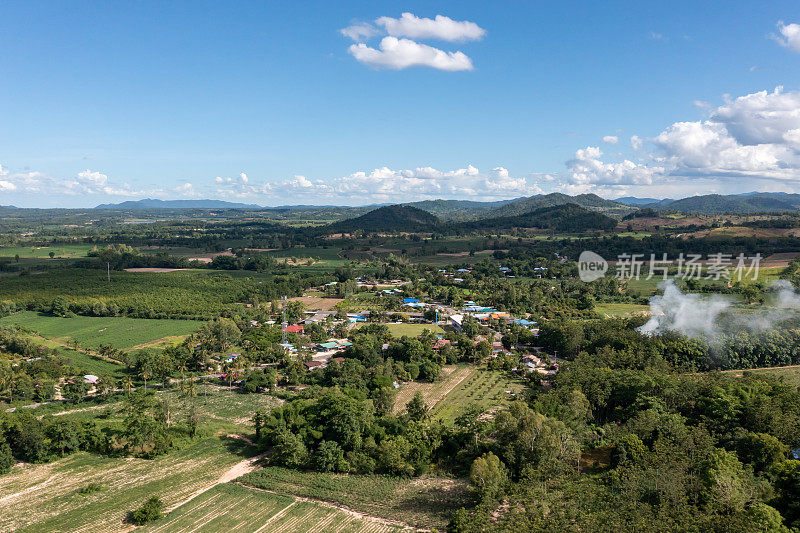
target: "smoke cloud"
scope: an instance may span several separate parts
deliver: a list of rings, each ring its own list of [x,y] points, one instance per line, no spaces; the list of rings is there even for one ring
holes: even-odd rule
[[[735,312],[731,308],[735,301],[729,297],[714,295],[709,296],[682,292],[672,279],[659,283],[659,289],[663,290],[663,295],[652,296],[649,301],[651,318],[637,330],[646,335],[654,335],[673,332],[692,338],[702,338],[714,344],[724,336],[733,334],[739,331],[759,333],[773,329],[787,319],[795,316],[794,310],[800,310],[800,296],[789,281],[783,280],[773,282],[768,289],[774,296],[769,307],[761,306],[757,309],[744,312]]]

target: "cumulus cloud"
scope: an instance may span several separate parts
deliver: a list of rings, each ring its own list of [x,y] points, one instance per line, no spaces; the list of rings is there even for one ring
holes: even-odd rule
[[[485,30],[472,21],[457,21],[442,15],[437,15],[434,19],[418,17],[411,13],[405,12],[399,18],[379,17],[373,24],[360,22],[339,30],[341,34],[357,42],[350,46],[348,52],[357,60],[372,67],[399,70],[416,66],[425,66],[446,71],[465,71],[473,70],[472,60],[461,51],[446,51],[417,41],[431,39],[453,42],[462,42],[480,40],[486,34]],[[377,35],[384,35],[377,48],[367,45],[366,41]]]
[[[604,143],[611,144],[617,144],[619,140],[617,136],[610,135],[606,135],[602,139]]]
[[[339,30],[342,35],[358,42],[368,39],[378,34],[378,31],[375,27],[368,23],[358,23]]]
[[[793,23],[785,24],[780,20],[777,25],[780,35],[774,35],[772,36],[779,44],[796,52],[800,52],[800,24]]]
[[[313,197],[317,200],[357,202],[399,202],[443,198],[503,199],[543,192],[537,181],[524,177],[513,177],[505,167],[496,167],[485,173],[480,172],[475,166],[469,165],[464,168],[446,171],[439,170],[432,167],[421,167],[397,170],[385,166],[368,171],[358,171],[342,177],[328,180],[313,180],[301,175],[296,175],[289,179],[258,184],[253,183],[243,184],[234,179],[217,181],[218,185],[223,185],[217,191],[224,195],[241,198],[245,196],[273,198],[282,203]]]
[[[407,39],[398,39],[391,36],[382,38],[378,50],[363,43],[351,45],[348,52],[359,62],[378,68],[384,68],[398,70],[416,66],[425,66],[446,71],[465,71],[473,70],[473,65],[471,59],[460,51],[454,52],[448,52]]]
[[[599,147],[588,146],[575,152],[574,158],[567,162],[567,166],[570,171],[570,177],[573,184],[581,186],[592,185],[618,186],[639,185],[647,185],[652,184],[654,176],[664,173],[664,168],[657,166],[648,166],[636,163],[626,159],[617,163],[606,163],[601,160],[603,153]]]
[[[487,32],[475,23],[468,21],[457,21],[442,15],[436,15],[434,19],[418,17],[411,13],[402,13],[401,18],[381,17],[376,20],[376,25],[383,28],[389,35],[397,37],[407,37],[413,39],[435,39],[454,42],[461,42],[482,39]]]
[[[158,192],[158,189],[144,190],[135,189],[126,183],[112,183],[106,174],[88,169],[78,172],[74,177],[60,178],[36,171],[14,172],[0,165],[0,191],[4,192],[34,195],[88,195],[111,196],[138,196]]]
[[[800,187],[800,92],[785,92],[781,86],[772,91],[762,91],[735,98],[726,97],[724,104],[708,110],[708,120],[675,122],[647,141],[653,146],[650,150],[643,151],[643,139],[634,135],[631,139],[631,145],[643,158],[637,162],[628,160],[605,162],[598,147],[588,147],[577,151],[574,157],[567,162],[570,184],[586,188],[614,185],[621,186],[662,184],[696,178],[720,180],[748,179],[748,187],[752,188],[754,181],[763,180],[789,182]]]

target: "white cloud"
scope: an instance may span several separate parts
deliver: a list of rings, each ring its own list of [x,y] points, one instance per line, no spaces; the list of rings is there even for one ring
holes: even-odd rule
[[[800,24],[793,23],[785,24],[780,20],[777,25],[777,26],[781,36],[772,36],[775,40],[783,46],[788,48],[796,52],[800,52]]]
[[[685,187],[697,187],[696,179],[711,180],[725,188],[726,179],[730,188],[760,191],[764,182],[781,182],[784,189],[800,188],[800,92],[784,92],[781,86],[771,92],[761,91],[732,99],[726,97],[725,104],[709,110],[707,120],[674,123],[649,140],[653,149],[642,152],[643,140],[636,135],[631,138],[631,146],[644,157],[640,163],[627,160],[616,162],[605,162],[598,147],[589,147],[577,151],[574,158],[567,162],[570,185],[584,188],[618,186],[663,186],[680,182]]]
[[[447,172],[430,167],[396,170],[384,166],[370,171],[358,171],[342,177],[329,180],[312,180],[299,174],[282,181],[243,185],[235,180],[218,182],[218,194],[236,197],[263,197],[278,200],[274,203],[287,204],[311,201],[354,202],[360,203],[377,202],[400,202],[441,198],[502,199],[535,194],[542,192],[537,180],[512,176],[505,167],[496,167],[487,173],[482,173],[473,165]]]
[[[621,186],[636,185],[647,185],[652,184],[654,177],[663,173],[665,168],[658,166],[649,167],[645,165],[638,164],[626,159],[617,163],[605,163],[601,160],[602,152],[599,147],[589,146],[576,151],[574,158],[567,162],[572,184],[584,186],[591,185]]]
[[[442,15],[436,15],[434,19],[418,17],[411,13],[402,13],[401,18],[381,17],[375,21],[378,26],[383,27],[388,35],[398,37],[407,37],[413,39],[435,39],[454,42],[461,42],[482,39],[487,32],[475,23],[468,21],[457,21]]]
[[[339,30],[341,34],[358,42],[368,39],[378,34],[378,31],[375,27],[368,23],[358,23]]]
[[[618,142],[618,137],[616,136],[611,135],[607,135],[602,138],[604,143],[611,144],[617,144]]]
[[[388,36],[382,39],[379,46],[379,50],[362,43],[351,45],[348,52],[360,62],[378,68],[385,68],[399,70],[415,66],[425,66],[446,71],[456,71],[473,70],[473,65],[471,59],[461,52],[448,52],[407,39],[398,39],[394,37]]]

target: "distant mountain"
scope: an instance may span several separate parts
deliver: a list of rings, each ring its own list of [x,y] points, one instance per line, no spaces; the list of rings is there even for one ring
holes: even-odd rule
[[[663,201],[643,206],[658,210],[672,210],[682,212],[708,214],[733,213],[745,214],[756,213],[796,211],[800,205],[800,195],[780,195],[773,193],[756,193],[745,195],[722,195],[716,194],[696,196],[667,202]]]
[[[262,209],[262,207],[254,204],[247,204],[217,200],[206,199],[200,200],[172,200],[145,199],[136,201],[126,201],[115,204],[102,204],[95,207],[95,209],[143,210],[146,209]]]
[[[636,207],[644,205],[657,203],[663,201],[655,198],[639,198],[630,196],[628,197],[623,197],[612,200],[615,202],[630,206],[636,206]],[[664,200],[669,202],[674,201],[671,199]]]
[[[10,205],[4,206],[0,205],[0,209],[10,209],[12,210],[21,209],[17,207],[12,205]]]
[[[620,217],[632,212],[636,208],[601,198],[594,194],[586,194],[571,196],[560,193],[543,194],[520,199],[491,210],[484,215],[485,218],[491,218],[521,215],[543,207],[550,207],[558,205],[573,204],[609,215],[614,215]]]
[[[418,208],[433,214],[443,220],[473,220],[478,218],[488,210],[503,206],[517,200],[517,199],[488,202],[482,202],[466,200],[451,200],[437,199],[401,204]]]
[[[340,221],[324,227],[324,231],[333,233],[350,232],[361,230],[372,232],[405,232],[432,231],[441,225],[438,218],[430,213],[415,207],[404,205],[391,205],[378,208],[358,217]]]
[[[559,205],[538,208],[530,212],[515,216],[483,219],[452,225],[461,229],[472,230],[489,230],[515,228],[535,228],[574,233],[589,231],[612,231],[617,225],[617,220],[598,212],[571,203]]]

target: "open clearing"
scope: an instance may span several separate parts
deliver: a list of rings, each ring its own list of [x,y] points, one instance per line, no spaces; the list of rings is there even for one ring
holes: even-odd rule
[[[50,252],[53,252],[55,258],[71,258],[86,257],[87,253],[95,247],[93,244],[59,244],[51,246],[10,246],[0,247],[0,257],[13,257],[18,255],[22,258],[49,259]]]
[[[602,317],[617,317],[641,314],[645,315],[649,315],[649,306],[641,304],[617,303],[597,303],[595,306],[595,312]]]
[[[444,330],[437,325],[433,324],[396,323],[389,323],[385,324],[388,328],[391,335],[398,338],[403,336],[416,337],[420,335],[426,329],[436,334],[443,334]]]
[[[339,303],[344,301],[343,299],[333,298],[326,298],[314,296],[303,296],[301,297],[295,297],[288,299],[291,301],[298,301],[304,304],[308,310],[328,311],[334,308]]]
[[[522,383],[516,381],[503,372],[477,369],[469,366],[444,366],[443,371],[444,379],[434,383],[425,383],[413,382],[405,384],[400,390],[395,400],[394,409],[395,413],[401,412],[417,392],[421,392],[426,404],[430,410],[430,416],[435,420],[440,420],[446,423],[452,421],[467,410],[472,405],[476,405],[485,411],[493,411],[507,404],[523,387]]]
[[[75,340],[86,346],[96,347],[102,344],[109,344],[118,349],[129,349],[164,338],[189,335],[198,329],[202,322],[189,320],[173,320],[139,319],[123,317],[92,317],[78,316],[67,318],[56,317],[31,311],[22,311],[0,319],[0,326],[15,324],[36,332],[46,338],[65,343]]]
[[[309,531],[328,531],[346,533],[380,533],[397,530],[393,526],[365,520],[323,504],[300,500],[292,496],[280,495],[232,483],[225,483],[214,487],[143,530],[150,532],[189,532],[201,530],[205,532],[264,532],[303,533]]]

